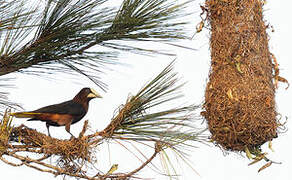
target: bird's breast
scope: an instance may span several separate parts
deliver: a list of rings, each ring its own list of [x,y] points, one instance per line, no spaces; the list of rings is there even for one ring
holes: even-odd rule
[[[80,121],[86,114],[86,113],[83,114],[79,116],[75,116],[72,120],[72,123],[70,124],[74,124]]]

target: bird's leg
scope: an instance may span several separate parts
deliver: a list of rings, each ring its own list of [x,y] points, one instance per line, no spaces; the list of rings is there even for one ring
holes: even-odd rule
[[[71,135],[71,139],[73,136],[75,139],[75,137],[70,131],[71,121],[69,124],[68,122],[65,126],[65,130]]]
[[[51,137],[49,130],[50,125],[47,123],[46,124],[47,129],[48,133],[49,134],[47,135]]]

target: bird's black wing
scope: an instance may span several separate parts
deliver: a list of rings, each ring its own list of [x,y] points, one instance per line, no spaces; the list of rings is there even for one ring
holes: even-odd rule
[[[68,101],[58,104],[57,104],[46,106],[42,108],[36,110],[31,112],[41,113],[45,113],[62,114],[67,114],[75,116],[79,116],[87,114],[86,113],[86,111],[84,107],[80,104],[71,100],[72,101]]]

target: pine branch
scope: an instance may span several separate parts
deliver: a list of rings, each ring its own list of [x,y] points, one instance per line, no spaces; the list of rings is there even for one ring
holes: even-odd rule
[[[100,136],[107,138],[113,138],[137,141],[160,141],[170,145],[170,146],[177,145],[182,145],[189,141],[200,141],[202,132],[194,127],[194,116],[195,110],[199,108],[199,107],[193,105],[182,107],[174,107],[165,110],[161,110],[164,104],[173,102],[182,96],[180,89],[184,84],[178,84],[179,77],[178,79],[177,74],[173,72],[173,62],[164,69],[159,75],[146,85],[134,96],[129,97],[125,105],[119,108],[117,115],[112,120],[110,124],[102,131],[89,136],[89,138]],[[98,139],[90,143],[100,143],[101,139]]]
[[[24,165],[42,172],[47,172],[56,175],[65,175],[87,179],[127,179],[132,178],[145,167],[149,165],[158,154],[162,155],[168,161],[164,163],[171,164],[171,158],[166,154],[166,149],[171,149],[178,155],[176,156],[184,161],[186,160],[185,147],[193,147],[193,142],[203,142],[208,139],[202,135],[203,132],[193,127],[194,119],[193,115],[196,106],[176,107],[163,110],[164,104],[174,104],[176,100],[182,96],[179,89],[184,85],[179,83],[178,74],[173,72],[173,68],[174,62],[171,62],[160,74],[142,88],[136,95],[129,97],[125,105],[120,108],[118,113],[104,130],[89,135],[85,135],[89,123],[85,121],[83,128],[78,137],[67,140],[56,139],[29,128],[23,125],[11,128],[10,124],[11,118],[7,112],[4,116],[0,127],[2,138],[0,138],[0,160],[12,166],[20,166]],[[103,143],[105,139],[109,140],[118,139],[125,142],[138,142],[154,149],[153,155],[148,158],[138,167],[128,173],[105,173],[98,172],[95,176],[90,176],[88,171],[84,168],[94,164],[94,153],[96,148]],[[11,162],[2,156],[9,156],[18,159],[22,163],[16,164]],[[21,156],[22,151],[28,153],[27,157]],[[58,159],[53,161],[48,161],[48,157]],[[34,158],[36,154],[41,155],[39,159]],[[171,168],[175,173],[175,167]],[[173,176],[170,172],[168,176]]]
[[[24,9],[15,12],[13,17],[15,21],[10,27],[15,31],[8,31],[6,26],[0,26],[0,38],[5,37],[9,43],[4,43],[0,40],[2,49],[7,50],[0,53],[0,75],[6,74],[17,71],[22,72],[30,72],[26,68],[33,67],[34,74],[38,74],[54,70],[66,73],[72,71],[86,75],[101,88],[105,90],[105,85],[99,78],[99,73],[108,64],[116,64],[117,50],[138,53],[158,53],[158,51],[140,48],[127,44],[121,43],[127,40],[136,41],[155,41],[159,40],[163,41],[180,39],[184,38],[182,27],[187,22],[177,22],[177,19],[187,14],[182,11],[187,4],[178,5],[172,0],[163,1],[157,0],[124,0],[122,5],[118,11],[113,8],[103,5],[108,0],[102,0],[98,1],[94,0],[64,0],[56,1],[48,0],[42,12],[34,12],[28,16],[21,16],[32,12]],[[113,52],[98,51],[91,49],[97,45],[113,48]],[[29,34],[35,36],[30,40],[24,41]],[[37,22],[38,17],[38,13],[42,14],[41,22]],[[30,29],[35,26],[38,28]],[[60,63],[63,68],[60,68]]]
[[[109,40],[137,40],[141,41],[154,40],[168,41],[177,39],[181,39],[185,38],[184,33],[182,30],[183,25],[188,24],[183,21],[178,22],[174,21],[181,16],[186,16],[181,11],[185,8],[187,3],[183,4],[176,5],[174,1],[146,0],[124,0],[124,1],[113,22],[111,26],[107,29],[106,34],[107,37],[115,37]],[[124,50],[131,51],[147,51],[147,49],[139,49],[133,46],[126,46],[125,44],[105,42],[101,45],[108,47]]]

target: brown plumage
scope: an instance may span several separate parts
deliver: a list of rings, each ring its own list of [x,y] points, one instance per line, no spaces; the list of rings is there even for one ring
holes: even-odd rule
[[[11,113],[11,115],[16,117],[19,118],[31,118],[27,120],[30,121],[41,121],[46,122],[46,126],[48,131],[48,135],[50,136],[49,127],[52,126],[65,126],[66,131],[72,135],[73,136],[70,131],[70,125],[75,123],[81,120],[86,114],[88,110],[89,102],[91,99],[96,98],[101,98],[101,97],[97,92],[92,89],[88,88],[83,88],[72,100],[57,104],[46,106],[42,108],[32,111]]]

